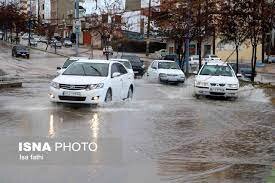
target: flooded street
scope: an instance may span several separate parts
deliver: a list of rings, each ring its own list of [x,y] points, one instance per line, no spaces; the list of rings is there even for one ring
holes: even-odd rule
[[[143,79],[136,80],[136,88],[134,100],[129,102],[120,102],[97,107],[64,105],[51,104],[48,99],[49,78],[36,78],[23,84],[23,88],[1,91],[0,102],[0,137],[30,137],[69,138],[118,139],[121,144],[122,162],[115,164],[66,166],[62,165],[21,166],[9,165],[0,166],[0,182],[19,182],[24,179],[24,182],[97,182],[105,183],[110,182],[148,182],[152,183],[163,182],[226,182],[234,183],[257,182],[264,182],[269,175],[272,168],[272,161],[274,157],[272,133],[275,116],[274,107],[271,102],[270,92],[248,86],[243,88],[237,101],[227,101],[219,99],[203,99],[197,100],[193,96],[192,79],[182,86],[164,85],[153,83],[149,83]]]

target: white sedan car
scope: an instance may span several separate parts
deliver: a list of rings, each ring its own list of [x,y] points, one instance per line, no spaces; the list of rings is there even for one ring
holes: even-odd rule
[[[116,61],[121,63],[126,67],[127,71],[133,75],[134,78],[134,72],[131,64],[129,60],[125,59],[111,59],[112,61]]]
[[[234,71],[229,64],[221,62],[208,62],[201,68],[198,74],[195,79],[195,93],[196,97],[203,96],[201,95],[208,96],[221,96],[231,98],[237,98],[238,96],[239,84],[238,78],[236,76]]]
[[[148,69],[147,74],[148,79],[152,81],[166,82],[183,83],[185,82],[185,75],[176,62],[167,60],[156,60],[152,62]]]
[[[49,95],[52,102],[72,103],[97,104],[106,102],[123,100],[129,98],[133,98],[134,85],[133,81],[132,76],[127,70],[124,65],[120,63],[115,61],[101,60],[97,60],[79,59],[79,60],[70,65],[64,72],[53,80],[50,85],[50,91]]]
[[[206,62],[211,62],[212,61],[216,62],[217,61],[221,61],[221,60],[218,56],[214,55],[206,55],[203,60],[203,64]]]

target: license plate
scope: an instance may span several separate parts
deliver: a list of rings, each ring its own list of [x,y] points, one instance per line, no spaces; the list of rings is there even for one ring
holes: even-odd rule
[[[134,71],[135,74],[139,73],[137,72],[139,71]]]
[[[63,96],[76,96],[77,97],[82,95],[80,94],[82,93],[78,92],[64,91],[63,94]]]
[[[177,78],[173,77],[168,77],[168,80],[171,81],[177,81]]]
[[[23,53],[20,55],[24,56],[27,55]]]
[[[224,92],[226,90],[223,88],[210,88],[210,91],[215,92]]]

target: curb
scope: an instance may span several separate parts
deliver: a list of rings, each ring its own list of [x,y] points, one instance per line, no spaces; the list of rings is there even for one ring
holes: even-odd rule
[[[0,89],[9,88],[17,88],[22,87],[22,82],[17,81],[19,82],[14,81],[16,82],[0,82]]]

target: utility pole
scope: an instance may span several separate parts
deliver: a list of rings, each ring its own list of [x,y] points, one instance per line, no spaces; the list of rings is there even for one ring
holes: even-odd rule
[[[32,45],[30,44],[31,34],[31,30],[32,24],[31,26],[32,22],[31,24],[32,10],[32,0],[30,0],[30,7],[29,12],[30,10],[29,15],[29,26],[28,24],[29,31],[28,44],[28,46]]]
[[[190,49],[190,27],[191,21],[190,23],[191,15],[190,8],[188,8],[188,13],[187,28],[187,32],[185,42],[185,72],[188,77],[189,71],[189,65]],[[191,7],[191,0],[188,0],[188,2],[187,6]]]
[[[76,42],[75,48],[76,50],[76,56],[80,55],[79,54],[79,49],[78,51],[79,43],[79,35],[80,29],[79,14],[79,0],[75,0],[75,26]]]
[[[150,50],[150,30],[151,16],[151,1],[153,0],[149,0],[148,15],[147,31],[147,35],[146,46],[146,56],[149,56]]]

